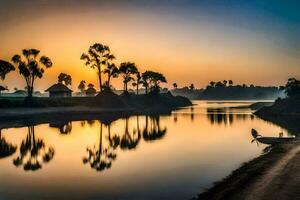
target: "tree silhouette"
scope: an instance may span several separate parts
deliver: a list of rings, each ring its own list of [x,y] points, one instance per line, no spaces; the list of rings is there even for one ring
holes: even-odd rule
[[[136,67],[135,63],[125,62],[123,63],[121,63],[120,66],[119,70],[121,75],[123,78],[124,90],[124,94],[128,94],[128,83],[133,80],[135,79],[131,76],[137,73],[138,71],[137,67]]]
[[[138,145],[141,138],[141,136],[140,132],[135,130],[131,133],[129,131],[129,125],[128,127],[129,120],[127,117],[125,120],[125,129],[124,134],[121,139],[120,145],[121,149],[134,149]]]
[[[97,93],[96,89],[95,89],[93,84],[91,83],[87,85],[89,86],[88,87],[86,91],[86,95],[89,96],[95,96],[96,92]]]
[[[136,75],[135,82],[132,83],[133,87],[136,87],[136,93],[138,96],[139,92],[139,85],[143,84],[142,76],[141,76],[140,72],[137,72]]]
[[[9,90],[5,87],[0,85],[0,97],[2,95],[2,91]]]
[[[35,171],[42,168],[42,163],[47,163],[53,159],[55,152],[53,147],[49,147],[47,148],[43,140],[41,139],[36,139],[35,134],[34,126],[29,126],[28,129],[28,133],[25,140],[22,141],[20,148],[19,156],[15,159],[13,161],[14,165],[18,167],[22,165],[25,171],[32,170],[30,171]]]
[[[300,95],[300,81],[294,78],[289,78],[287,83],[286,84],[284,88],[285,89],[285,93],[286,93],[288,97],[299,95]]]
[[[89,163],[90,167],[98,171],[102,171],[110,168],[112,164],[113,163],[111,162],[115,160],[117,155],[115,154],[113,150],[110,146],[105,148],[103,145],[102,137],[103,133],[103,124],[104,123],[100,122],[100,138],[99,145],[98,147],[94,146],[93,148],[87,148],[88,156],[83,158],[83,163],[85,164]]]
[[[228,81],[228,82],[231,87],[233,85],[233,81],[231,80]]]
[[[143,74],[142,72],[142,84],[145,89],[145,93],[147,94],[148,92],[149,84],[150,76],[149,78],[149,73],[144,72]]]
[[[12,71],[16,70],[15,69],[15,67],[10,63],[6,61],[2,60],[0,60],[0,79],[3,80],[5,79],[6,75]]]
[[[167,81],[163,74],[157,72],[151,71],[147,71],[143,73],[143,77],[146,77],[147,83],[150,88],[150,91],[153,93],[159,93],[160,87],[160,83],[166,83]]]
[[[99,81],[99,88],[102,93],[103,90],[102,79],[101,74],[102,76],[102,67],[105,67],[109,61],[114,60],[115,58],[115,56],[111,54],[110,49],[108,46],[98,43],[96,43],[89,47],[89,48],[88,52],[82,54],[81,59],[85,61],[85,65],[97,70],[98,77]]]
[[[192,92],[195,88],[194,84],[191,84],[189,87],[189,88]]]
[[[112,64],[108,62],[107,67],[104,71],[105,74],[107,74],[107,80],[105,84],[105,89],[109,91],[111,90],[110,81],[111,83],[111,78],[117,78],[119,74],[119,70],[117,66],[113,63]]]
[[[67,86],[72,84],[72,77],[69,75],[64,73],[60,73],[58,77],[58,82]]]
[[[167,130],[167,128],[166,127],[162,129],[161,130],[160,123],[160,116],[158,115],[154,116],[150,116],[150,126],[149,128],[148,118],[148,114],[146,117],[146,122],[145,127],[143,131],[143,137],[145,141],[151,141],[155,140],[160,139],[166,134]]]
[[[178,87],[177,83],[173,83],[174,90],[175,89],[179,88]]]
[[[1,132],[2,131],[0,128],[0,159],[3,158],[7,157],[11,155],[16,152],[17,147],[7,142],[6,141],[4,137],[3,139]]]
[[[15,55],[12,57],[12,61],[16,64],[19,70],[19,72],[24,78],[26,82],[27,88],[28,97],[32,97],[33,92],[34,88],[34,82],[36,78],[42,78],[46,68],[51,68],[53,64],[49,57],[43,56],[39,57],[39,60],[38,58],[40,51],[36,49],[24,49],[22,52],[23,56],[23,60],[20,55]]]
[[[116,134],[115,133],[112,137],[111,132],[111,123],[110,123],[107,125],[108,129],[108,137],[109,145],[114,149],[116,149],[120,144],[120,136],[119,136]]]
[[[78,88],[81,93],[82,94],[83,94],[86,88],[86,84],[85,86],[86,83],[83,79],[78,86]]]

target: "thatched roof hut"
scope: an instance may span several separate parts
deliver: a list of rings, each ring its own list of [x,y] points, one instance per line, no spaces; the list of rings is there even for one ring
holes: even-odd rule
[[[49,96],[52,97],[71,97],[72,91],[72,90],[68,88],[68,87],[61,83],[58,83],[51,86],[51,87],[44,91],[49,92]]]

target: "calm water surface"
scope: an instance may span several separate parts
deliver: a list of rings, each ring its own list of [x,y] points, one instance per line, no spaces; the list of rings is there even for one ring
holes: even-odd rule
[[[257,118],[253,115],[251,110],[237,107],[248,105],[254,102],[213,102],[195,101],[195,106],[176,111],[168,116],[133,116],[127,119],[120,119],[109,124],[105,124],[100,121],[79,121],[66,123],[48,124],[18,128],[2,129],[1,133],[0,180],[0,199],[143,199],[189,199],[206,188],[210,187],[213,182],[220,180],[243,163],[261,154],[265,145],[252,143],[251,129],[254,128],[265,136],[278,136],[278,132],[288,133],[281,128]]]

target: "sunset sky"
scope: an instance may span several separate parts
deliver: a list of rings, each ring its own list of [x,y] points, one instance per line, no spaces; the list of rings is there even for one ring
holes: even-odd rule
[[[168,82],[165,86],[171,86],[174,81],[181,87],[193,83],[199,88],[204,86],[212,80],[232,79],[236,83],[242,83],[262,85],[281,85],[290,77],[300,77],[300,1],[296,0],[205,0],[115,0],[109,1],[97,0],[0,0],[0,59],[10,60],[13,55],[25,48],[38,48],[42,54],[51,58],[54,64],[52,69],[47,70],[43,79],[37,82],[36,89],[44,90],[56,81],[60,72],[69,73],[73,78],[72,88],[76,89],[81,79],[98,85],[96,74],[93,70],[86,67],[80,59],[81,54],[86,51],[91,44],[98,42],[108,45],[117,58],[116,63],[128,61],[135,62],[141,71],[148,69],[161,72],[166,75]],[[11,90],[15,87],[23,88],[25,84],[23,80],[16,72],[10,74],[4,82]],[[121,89],[121,80],[115,80],[114,86]]]

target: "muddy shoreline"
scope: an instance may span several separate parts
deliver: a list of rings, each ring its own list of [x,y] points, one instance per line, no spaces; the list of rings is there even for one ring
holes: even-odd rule
[[[248,199],[252,199],[250,194],[253,189],[256,185],[255,184],[273,167],[286,155],[294,148],[300,145],[299,142],[292,142],[294,143],[289,143],[277,145],[269,149],[267,153],[264,153],[258,157],[251,160],[243,164],[239,168],[235,170],[229,175],[222,180],[215,183],[213,187],[201,193],[194,199],[215,200],[231,199],[233,200]]]

